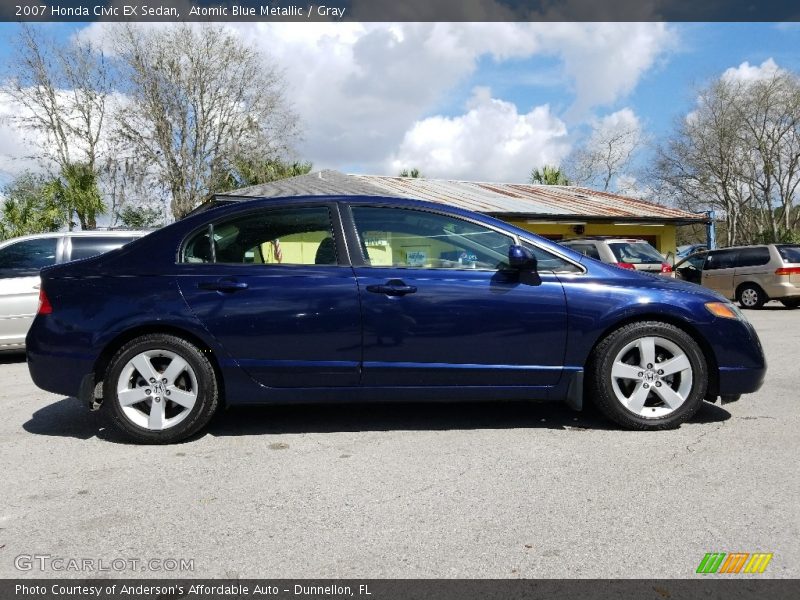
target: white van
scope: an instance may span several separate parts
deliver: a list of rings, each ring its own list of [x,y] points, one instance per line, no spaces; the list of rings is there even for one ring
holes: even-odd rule
[[[0,351],[24,351],[25,337],[36,312],[38,303],[39,270],[46,266],[94,256],[117,248],[146,234],[146,231],[119,230],[95,231],[44,233],[14,238],[0,242]]]

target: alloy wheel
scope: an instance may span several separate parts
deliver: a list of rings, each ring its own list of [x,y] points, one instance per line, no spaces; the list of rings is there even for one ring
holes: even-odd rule
[[[618,401],[629,411],[643,418],[662,418],[676,411],[687,399],[691,393],[693,381],[693,370],[688,356],[676,343],[659,336],[647,336],[636,339],[624,346],[614,358],[611,371],[611,382],[613,391]]]
[[[121,372],[116,385],[117,400],[125,416],[135,425],[153,431],[160,431],[176,426],[190,414],[197,401],[198,395],[198,382],[194,371],[186,360],[174,352],[164,349],[154,349],[139,353],[126,363]]]

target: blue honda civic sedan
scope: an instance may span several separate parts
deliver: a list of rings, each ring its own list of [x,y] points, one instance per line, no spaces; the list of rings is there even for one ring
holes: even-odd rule
[[[39,310],[26,340],[28,365],[35,384],[48,391],[81,398],[93,409],[100,409],[133,440],[145,443],[174,443],[204,428],[220,405],[343,401],[440,400],[556,400],[580,410],[585,402],[594,402],[610,419],[629,429],[674,428],[697,412],[704,400],[731,400],[760,388],[767,368],[756,332],[733,304],[703,287],[606,265],[493,218],[439,204],[394,198],[316,196],[239,201],[200,212],[102,256],[43,269]]]

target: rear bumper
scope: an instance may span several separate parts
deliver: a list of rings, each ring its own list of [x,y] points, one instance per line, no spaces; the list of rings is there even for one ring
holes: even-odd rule
[[[95,357],[84,353],[89,344],[83,345],[83,351],[73,343],[67,344],[68,336],[55,329],[48,318],[36,318],[26,339],[26,353],[28,370],[35,385],[40,388],[49,392],[75,397],[80,396],[82,383],[86,375],[93,372]]]
[[[791,282],[785,281],[777,283],[765,286],[764,292],[772,299],[795,298],[800,298],[800,287]]]

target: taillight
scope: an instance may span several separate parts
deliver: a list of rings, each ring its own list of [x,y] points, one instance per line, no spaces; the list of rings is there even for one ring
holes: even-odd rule
[[[671,273],[672,271],[672,267],[667,263],[662,263],[661,268],[661,273]]]
[[[44,315],[53,313],[53,308],[43,289],[40,288],[39,293],[39,302],[37,314]]]
[[[800,275],[800,267],[781,267],[783,268],[778,268],[775,272],[776,275]]]
[[[625,269],[634,270],[637,268],[632,264],[624,262],[618,262],[616,263],[611,263],[616,266]]]

